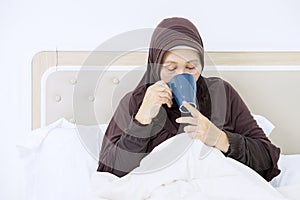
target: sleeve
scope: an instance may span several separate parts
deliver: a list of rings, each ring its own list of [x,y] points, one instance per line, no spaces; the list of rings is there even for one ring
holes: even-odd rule
[[[256,171],[268,181],[270,181],[273,177],[277,176],[280,172],[277,165],[280,153],[280,149],[273,145],[270,141],[266,136],[261,128],[257,124],[246,105],[238,94],[229,83],[225,84],[228,89],[227,93],[228,109],[226,114],[232,116],[228,119],[231,119],[231,125],[227,127],[225,126],[223,131],[227,134],[229,142],[229,150],[225,155],[243,163]]]
[[[125,175],[131,171],[135,168],[139,166],[140,162],[148,153],[148,147],[153,130],[155,131],[155,127],[152,127],[161,121],[155,117],[150,125],[143,125],[138,122],[134,119],[134,114],[130,114],[129,110],[128,97],[124,97],[121,101],[108,127],[103,140],[100,153],[98,167],[97,171],[108,172],[116,175],[120,177]]]

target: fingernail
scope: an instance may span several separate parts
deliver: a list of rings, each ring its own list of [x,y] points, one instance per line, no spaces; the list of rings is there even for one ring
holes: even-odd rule
[[[178,119],[174,120],[178,123],[180,122],[180,118],[176,118]]]

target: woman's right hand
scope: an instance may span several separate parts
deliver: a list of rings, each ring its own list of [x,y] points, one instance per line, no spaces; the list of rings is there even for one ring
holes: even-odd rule
[[[148,88],[146,92],[142,103],[135,117],[136,120],[142,124],[149,124],[151,123],[153,118],[156,117],[162,105],[166,103],[169,108],[172,106],[172,94],[171,90],[168,86],[164,81],[160,80],[154,84],[149,87]]]

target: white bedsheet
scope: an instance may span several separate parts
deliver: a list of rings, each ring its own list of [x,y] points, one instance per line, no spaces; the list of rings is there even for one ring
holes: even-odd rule
[[[299,200],[300,198],[300,184],[293,184],[295,185],[283,186],[276,189],[283,195],[290,200]]]
[[[189,147],[182,155],[170,165],[166,165],[158,170],[148,171],[153,162],[159,160],[161,164],[165,158],[166,152],[160,151],[166,147],[169,147],[175,144],[174,140],[185,141],[191,140],[186,134],[181,134],[159,145],[157,149],[142,160],[141,165],[130,173],[121,178],[105,172],[98,172],[93,175],[90,190],[84,199],[97,200],[95,199],[128,200],[150,199],[155,200],[160,199],[164,200],[189,199],[211,199],[215,200],[226,199],[250,200],[257,199],[268,200],[285,199],[282,195],[260,176],[251,169],[233,159],[227,158],[218,150],[211,148],[211,152],[206,157],[199,159],[201,148],[206,146],[198,140],[192,140]]]

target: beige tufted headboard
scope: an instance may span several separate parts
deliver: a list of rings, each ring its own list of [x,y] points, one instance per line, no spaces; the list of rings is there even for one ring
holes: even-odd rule
[[[91,124],[108,123],[121,97],[128,91],[135,87],[144,71],[148,52],[60,52],[49,51],[47,52],[40,52],[34,56],[32,63],[32,130],[46,125],[62,117],[74,122],[87,125]],[[300,131],[298,127],[300,120],[300,88],[300,52],[206,52],[204,76],[219,76],[228,81],[236,88],[253,113],[262,115],[268,118],[275,126],[271,139],[274,143],[281,147],[284,153],[300,153]]]

